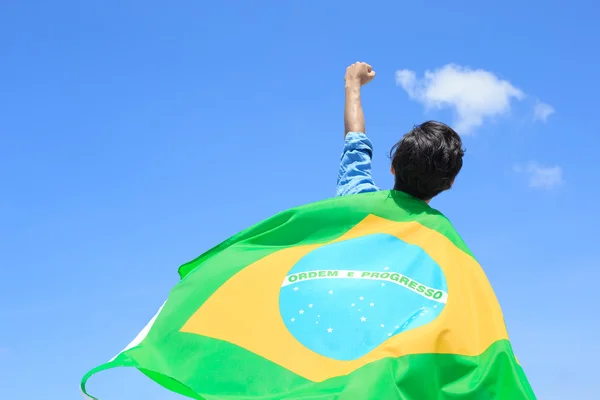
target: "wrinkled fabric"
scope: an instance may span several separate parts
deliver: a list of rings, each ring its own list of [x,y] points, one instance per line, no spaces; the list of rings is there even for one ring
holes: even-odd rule
[[[357,132],[349,132],[346,136],[338,174],[337,182],[336,197],[369,192],[375,192],[380,190],[375,184],[372,177],[372,144],[368,137],[363,133]]]

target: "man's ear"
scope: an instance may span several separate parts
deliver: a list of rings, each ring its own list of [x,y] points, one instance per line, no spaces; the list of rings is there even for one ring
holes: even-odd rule
[[[395,170],[393,166],[391,166],[390,169],[391,174],[395,176]]]

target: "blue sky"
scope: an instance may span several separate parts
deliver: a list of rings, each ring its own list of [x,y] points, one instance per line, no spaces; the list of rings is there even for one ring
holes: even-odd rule
[[[437,118],[463,128],[466,153],[465,166],[452,190],[431,203],[450,217],[485,269],[499,297],[515,349],[540,400],[588,399],[596,396],[599,347],[596,341],[600,247],[595,242],[600,215],[594,203],[598,196],[599,94],[597,38],[600,7],[592,1],[533,1],[383,2],[180,1],[170,5],[155,1],[2,1],[0,8],[0,183],[0,399],[77,399],[80,376],[120,351],[153,315],[177,280],[176,267],[240,230],[279,211],[333,195],[343,132],[343,76],[346,65],[358,60],[371,62],[378,76],[363,92],[367,129],[375,145],[374,174],[380,186],[391,187],[386,151],[415,123]],[[117,370],[100,374],[90,382],[90,391],[104,399],[177,399],[133,371]]]

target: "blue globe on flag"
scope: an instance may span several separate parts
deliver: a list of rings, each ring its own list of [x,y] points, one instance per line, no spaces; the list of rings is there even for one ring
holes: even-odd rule
[[[387,234],[373,234],[319,247],[302,258],[288,273],[281,287],[279,302],[281,315],[289,332],[307,348],[321,355],[338,360],[353,360],[362,357],[393,336],[416,328],[432,321],[442,312],[447,300],[447,284],[442,270],[433,259],[420,248]]]

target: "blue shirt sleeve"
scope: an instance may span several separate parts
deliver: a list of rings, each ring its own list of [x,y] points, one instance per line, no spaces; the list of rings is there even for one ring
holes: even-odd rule
[[[378,191],[379,190],[375,185],[372,176],[371,169],[372,147],[371,142],[364,133],[354,132],[349,132],[346,136],[338,174],[336,196],[342,196],[361,193]]]

